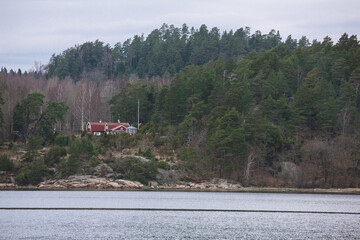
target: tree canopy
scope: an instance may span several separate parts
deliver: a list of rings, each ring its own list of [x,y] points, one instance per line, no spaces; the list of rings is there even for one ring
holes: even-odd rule
[[[279,31],[272,30],[267,34],[263,34],[258,30],[252,35],[248,27],[237,29],[239,30],[220,33],[219,29],[215,27],[209,30],[205,24],[201,25],[199,29],[190,28],[184,23],[181,28],[171,25],[163,24],[161,28],[153,30],[148,36],[140,35],[136,35],[132,38],[128,39],[122,43],[116,43],[113,47],[98,40],[94,42],[88,42],[70,48],[57,55],[53,54],[47,67],[47,74],[49,78],[56,76],[63,80],[67,75],[77,80],[92,73],[99,72],[103,74],[104,79],[135,73],[140,77],[150,76],[161,76],[165,74],[174,75],[186,66],[191,65],[201,65],[216,59],[220,56],[226,58],[232,57],[239,58],[254,50],[258,52],[264,49],[268,50],[282,43]],[[297,46],[297,41],[288,47],[293,48]]]
[[[43,102],[44,95],[37,92],[35,92],[30,94],[19,104],[15,107],[13,116],[14,122],[14,130],[17,131],[17,135],[26,142],[30,135],[39,134],[48,139],[55,134],[55,130],[52,125],[57,121],[61,121],[63,116],[66,112],[68,108],[64,103],[60,102],[55,102],[49,101],[45,107]]]

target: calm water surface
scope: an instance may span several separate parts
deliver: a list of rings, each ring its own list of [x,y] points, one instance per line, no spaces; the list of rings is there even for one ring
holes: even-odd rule
[[[0,191],[0,208],[124,208],[169,209],[170,211],[92,210],[0,210],[0,239],[360,239],[360,195],[307,194],[247,193],[146,192],[94,191]],[[315,211],[321,213],[222,212],[173,211],[170,209],[198,209],[274,211]]]

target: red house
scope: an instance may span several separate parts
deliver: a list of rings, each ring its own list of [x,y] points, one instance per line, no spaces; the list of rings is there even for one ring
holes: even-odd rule
[[[106,122],[88,122],[86,125],[86,130],[87,132],[91,132],[95,135],[101,135],[103,133],[107,132],[108,127]]]
[[[104,122],[88,122],[86,126],[86,131],[89,132],[93,133],[95,135],[100,135],[103,133],[109,133],[113,134],[125,132],[129,133],[131,135],[135,135],[137,132],[137,128],[136,128],[132,126],[131,127],[129,123],[125,123],[117,122],[118,123],[112,122],[108,122],[110,123]]]
[[[128,123],[108,123],[108,128],[109,132],[115,132],[113,133],[122,132],[128,132],[126,131],[129,126],[130,128],[130,124]]]

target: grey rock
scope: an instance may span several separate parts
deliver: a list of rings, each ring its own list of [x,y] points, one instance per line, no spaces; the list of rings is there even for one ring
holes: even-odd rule
[[[153,187],[158,187],[159,186],[158,182],[154,181],[149,181],[148,186]]]
[[[145,162],[149,162],[150,160],[141,156],[133,156],[136,158],[140,160],[140,162],[145,163]]]
[[[225,179],[219,178],[214,178],[209,181],[213,184],[226,184],[229,182]]]
[[[94,174],[97,175],[108,174],[113,173],[113,169],[108,165],[106,163],[102,163],[100,164],[94,168]]]

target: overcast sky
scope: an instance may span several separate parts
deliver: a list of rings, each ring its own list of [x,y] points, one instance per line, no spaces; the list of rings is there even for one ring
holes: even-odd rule
[[[341,35],[346,32],[350,35],[360,35],[360,0],[354,0],[225,0],[125,0],[2,0],[0,6],[0,66],[16,70],[20,68],[24,71],[33,68],[35,61],[47,64],[53,52],[58,54],[72,46],[97,39],[113,46],[117,42],[122,42],[136,34],[147,36],[153,29],[160,28],[163,23],[172,24],[176,27],[181,27],[184,22],[189,27],[199,28],[203,23],[210,29],[217,26],[221,32],[247,26],[251,28],[251,33],[260,30],[263,34],[267,33],[272,29],[279,30],[283,40],[291,34],[293,38],[298,39],[305,35],[312,41],[313,39],[322,40],[325,36],[329,36],[336,42]]]

